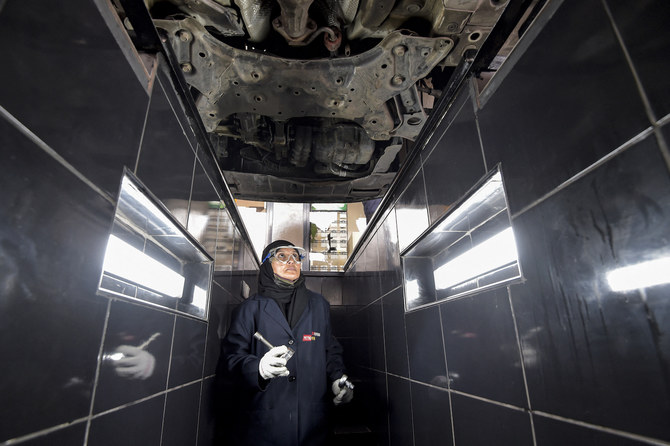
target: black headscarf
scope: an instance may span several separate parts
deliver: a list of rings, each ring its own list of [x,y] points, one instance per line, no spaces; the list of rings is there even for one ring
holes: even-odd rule
[[[272,298],[276,301],[289,324],[293,329],[307,306],[308,300],[307,290],[305,286],[305,280],[302,272],[297,280],[292,283],[275,275],[269,258],[261,264],[259,274],[258,293],[263,296]],[[276,240],[264,248],[261,259],[265,259],[268,253],[273,249],[282,246],[295,246],[294,244],[285,240]]]

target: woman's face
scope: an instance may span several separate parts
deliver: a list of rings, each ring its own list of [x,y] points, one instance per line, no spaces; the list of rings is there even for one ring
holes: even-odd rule
[[[289,248],[281,248],[276,252],[274,257],[270,259],[273,271],[277,276],[290,281],[294,281],[299,278],[301,270],[301,263],[297,262],[292,255],[299,260],[299,254],[296,250]],[[278,259],[280,253],[289,260],[285,263],[281,263]]]

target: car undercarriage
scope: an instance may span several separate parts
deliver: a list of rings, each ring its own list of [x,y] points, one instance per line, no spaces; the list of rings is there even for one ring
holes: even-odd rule
[[[359,201],[380,197],[387,191],[465,54],[479,51],[512,0],[145,0],[146,7],[163,40],[169,43],[231,191],[238,198],[273,201]]]

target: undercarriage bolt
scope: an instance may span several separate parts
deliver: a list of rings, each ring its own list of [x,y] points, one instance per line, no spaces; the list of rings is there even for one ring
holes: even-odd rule
[[[191,64],[189,63],[184,63],[180,65],[183,72],[188,73],[192,72],[193,68]]]
[[[188,31],[182,30],[178,32],[178,36],[181,41],[183,42],[187,42],[191,40],[191,35]]]
[[[406,51],[406,47],[402,45],[398,45],[400,46],[396,46],[393,50],[393,53],[398,56],[404,56],[404,55]]]
[[[399,75],[395,75],[392,79],[392,84],[398,86],[396,85],[401,85],[405,80],[405,78],[403,76]]]

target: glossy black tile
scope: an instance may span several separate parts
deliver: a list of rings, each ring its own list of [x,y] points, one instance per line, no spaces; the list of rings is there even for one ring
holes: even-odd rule
[[[198,419],[199,415],[201,382],[196,383],[173,391],[168,393],[165,408],[161,446],[183,446],[196,445],[197,441]]]
[[[84,439],[86,428],[86,423],[84,422],[71,426],[69,426],[39,437],[20,443],[25,446],[43,446],[66,445],[79,445],[84,444]]]
[[[202,378],[203,372],[207,324],[203,322],[180,316],[176,316],[176,320],[170,367],[170,374],[168,383],[168,387],[172,387],[187,383]]]
[[[664,84],[659,78],[659,73],[666,72],[670,69],[670,60],[664,56],[670,53],[670,30],[666,25],[666,20],[670,15],[670,4],[664,1],[648,0],[638,1],[633,4],[619,0],[607,0],[607,4],[611,11],[618,29],[622,36],[624,43],[650,102],[656,118],[659,119],[670,113],[670,93]]]
[[[429,225],[429,219],[426,204],[426,194],[424,185],[423,170],[420,170],[399,198],[395,207],[396,213],[399,247],[401,252],[419,236]]]
[[[437,297],[434,274],[435,268],[433,259],[429,257],[421,257],[407,256],[402,258],[403,276],[404,283],[403,287],[405,295],[406,307],[411,310],[433,303],[437,301]]]
[[[367,325],[370,312],[365,308],[358,307],[358,310],[354,311],[352,316],[353,322],[359,329],[354,338],[350,338],[349,346],[346,342],[342,345],[346,348],[347,356],[349,359],[349,368],[358,368],[369,369],[371,356],[369,348],[370,344],[368,329]]]
[[[348,306],[331,306],[330,310],[331,318],[331,324],[334,336],[338,338],[350,338],[356,336],[357,328],[354,323],[354,319],[353,314],[356,307]]]
[[[535,416],[533,422],[537,444],[537,446],[553,446],[576,445],[603,446],[639,446],[650,443],[636,441],[631,439],[618,436],[600,430],[596,430],[569,423],[540,416]]]
[[[0,354],[4,364],[0,387],[3,403],[0,408],[0,442],[87,415],[108,300],[94,295],[101,272],[102,260],[113,213],[113,206],[6,122],[0,118],[0,187],[3,192],[3,204],[0,208],[0,262]]]
[[[411,384],[412,406],[412,410],[414,434],[414,446],[453,445],[453,441],[451,421],[451,412],[448,392],[413,382]]]
[[[211,257],[214,258],[217,241],[217,234],[219,215],[221,211],[221,202],[210,179],[199,160],[197,160],[193,180],[192,192],[188,212],[187,230],[202,246]]]
[[[161,442],[161,434],[165,401],[165,395],[160,395],[150,399],[96,418],[92,419],[87,446],[116,446],[120,445],[137,446],[159,446]]]
[[[368,277],[366,281],[364,291],[367,296],[365,300],[367,302],[371,302],[377,299],[382,295],[381,288],[380,257],[379,248],[380,240],[377,233],[375,233],[365,249],[364,255],[365,261],[365,270]]]
[[[224,444],[225,439],[218,437],[221,433],[217,431],[218,424],[217,419],[218,414],[217,409],[217,404],[221,396],[216,393],[215,378],[208,378],[203,380],[202,384],[202,388],[200,401],[198,429],[198,446],[211,446],[215,444]]]
[[[654,267],[643,262],[670,258],[668,215],[670,208],[670,176],[653,136],[617,156],[583,178],[519,217],[515,222],[522,266],[527,282],[511,289],[521,342],[531,402],[533,409],[664,440],[670,440],[670,400],[667,393],[668,371],[668,344],[659,333],[659,323],[667,325],[670,302],[663,298],[670,290],[668,283],[636,291],[625,291],[613,278],[622,273],[622,268],[640,265],[649,273]],[[637,272],[620,285],[636,288],[645,286],[630,282],[647,276]]]
[[[363,310],[364,318],[364,323],[363,327],[366,327],[366,331],[367,351],[369,355],[369,366],[375,370],[386,371],[384,345],[384,332],[382,306],[381,299],[368,306]]]
[[[154,195],[158,197],[182,225],[186,228],[188,213],[188,207],[196,160],[195,150],[190,144],[183,132],[161,86],[157,83],[153,90],[136,173],[138,177]]]
[[[507,288],[502,288],[441,304],[443,329],[448,370],[452,389],[521,407],[527,406],[520,356],[508,295]]]
[[[16,117],[89,179],[111,195],[116,194],[124,165],[134,166],[148,103],[148,95],[138,80],[95,5],[89,1],[77,0],[68,3],[49,14],[42,13],[51,6],[51,2],[40,0],[5,2],[0,19],[0,50],[6,63],[0,95],[0,104]]]
[[[458,394],[452,394],[452,410],[454,429],[455,445],[482,446],[496,445],[503,446],[530,446],[534,444],[531,430],[530,415],[523,411],[513,409],[479,400]]]
[[[410,375],[411,379],[441,387],[447,387],[446,368],[439,309],[438,305],[405,314]]]
[[[207,331],[207,341],[205,355],[205,362],[203,376],[209,376],[215,373],[220,354],[221,341],[227,332],[230,324],[232,312],[239,302],[233,300],[229,292],[218,285],[215,282],[212,287],[209,321]]]
[[[158,56],[158,67],[157,71],[155,89],[160,87],[163,91],[167,100],[177,119],[184,135],[190,143],[191,147],[196,148],[198,144],[194,126],[187,117],[181,105],[183,101],[177,96],[176,90],[173,86],[169,65],[161,53]]]
[[[324,277],[321,286],[321,293],[332,306],[342,305],[342,277]]]
[[[514,214],[650,126],[629,67],[601,2],[594,0],[563,3],[489,100],[478,113],[483,146],[488,168],[502,161],[510,208]]]
[[[380,269],[381,291],[382,295],[401,285],[403,274],[401,266],[395,209],[391,209],[378,230],[379,244],[379,261]]]
[[[360,257],[357,262],[355,270],[352,275],[353,283],[351,290],[350,300],[344,302],[348,304],[361,305],[369,304],[381,296],[381,286],[380,273],[377,271],[378,267],[378,258],[377,241],[373,238],[366,245]]]
[[[398,378],[388,374],[389,424],[390,446],[400,446],[411,445],[413,441],[412,410],[412,406],[410,384],[409,380]]]
[[[357,262],[355,259],[354,261],[345,273],[344,277],[343,286],[343,290],[342,294],[343,298],[343,305],[355,305],[357,301],[355,301],[357,293],[356,283],[357,277]]]
[[[432,151],[422,153],[428,208],[431,223],[436,221],[443,214],[485,175],[487,170],[484,161],[472,103],[468,93],[470,89],[466,87],[461,92],[454,105],[458,113],[446,131],[436,143]]]
[[[409,371],[407,345],[407,339],[405,329],[405,318],[403,294],[402,289],[398,289],[383,297],[383,309],[384,331],[387,371],[392,374],[409,377]]]
[[[372,431],[375,441],[369,443],[380,446],[387,446],[389,443],[389,426],[388,409],[387,386],[387,376],[384,372],[379,372],[368,369],[361,369],[354,375],[356,386],[355,393],[353,401],[360,410],[360,421]]]
[[[175,316],[155,309],[121,301],[112,301],[104,345],[103,361],[100,371],[94,406],[94,413],[98,413],[166,390],[167,377]]]

